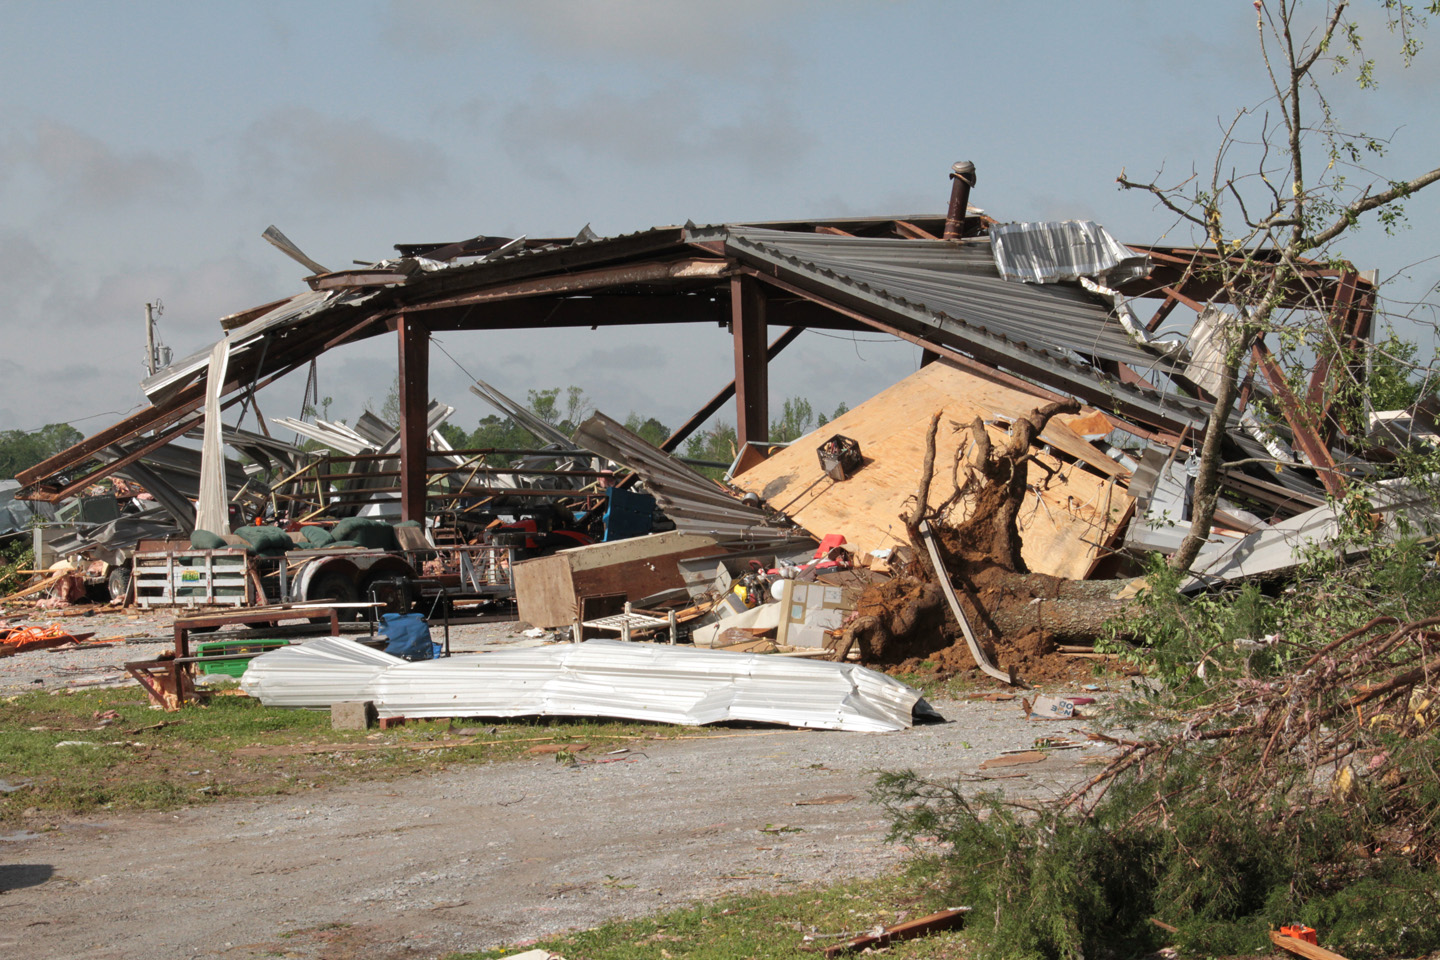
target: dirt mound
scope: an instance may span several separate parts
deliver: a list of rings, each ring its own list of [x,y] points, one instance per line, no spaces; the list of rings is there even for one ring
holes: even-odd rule
[[[1064,656],[1055,649],[1055,644],[1042,633],[1035,631],[1016,638],[987,644],[987,653],[1001,669],[1013,669],[1017,677],[1031,684],[1055,682],[1073,683],[1089,678],[1093,672],[1091,660]],[[992,680],[977,667],[963,638],[924,657],[913,657],[886,668],[886,672],[898,675],[911,674],[929,674],[938,679],[948,679],[955,676],[966,676],[985,683],[1002,686],[999,681]]]

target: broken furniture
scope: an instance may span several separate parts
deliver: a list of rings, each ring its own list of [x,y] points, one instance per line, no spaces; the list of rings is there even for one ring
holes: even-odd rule
[[[586,629],[619,633],[621,641],[630,641],[635,632],[652,632],[658,629],[665,629],[669,645],[677,642],[677,615],[673,609],[666,612],[665,616],[634,610],[631,603],[626,601],[621,613],[589,620],[577,621],[572,630],[573,640],[578,643],[584,640]]]

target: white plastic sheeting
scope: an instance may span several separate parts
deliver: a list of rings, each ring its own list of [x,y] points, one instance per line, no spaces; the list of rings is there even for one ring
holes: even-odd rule
[[[916,715],[935,715],[918,691],[890,677],[857,665],[606,640],[476,654],[410,663],[344,638],[323,638],[265,653],[252,661],[243,678],[241,688],[268,706],[323,708],[342,701],[373,701],[380,716],[437,717],[599,716],[691,725],[734,720],[861,732],[882,732],[908,728]]]
[[[197,528],[221,535],[230,533],[229,503],[222,435],[223,425],[220,418],[220,405],[230,354],[230,342],[228,338],[216,343],[209,358],[201,456],[199,499],[196,507],[195,522]]]

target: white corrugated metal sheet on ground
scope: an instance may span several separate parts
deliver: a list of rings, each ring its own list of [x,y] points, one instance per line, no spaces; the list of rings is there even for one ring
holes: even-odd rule
[[[890,677],[858,665],[605,640],[467,655],[410,663],[345,639],[323,638],[265,653],[251,662],[241,687],[268,706],[322,708],[341,701],[373,700],[380,716],[435,717],[598,716],[695,725],[735,720],[862,732],[892,731],[911,727],[914,717],[935,715],[918,691]]]

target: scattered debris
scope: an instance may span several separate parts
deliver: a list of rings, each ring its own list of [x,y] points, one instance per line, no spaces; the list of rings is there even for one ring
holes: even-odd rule
[[[570,753],[577,753],[588,749],[589,744],[585,743],[573,744],[567,743],[565,744],[543,744],[530,747],[524,752],[534,755]]]
[[[92,593],[124,606],[249,606],[298,600],[360,601],[523,618],[533,639],[567,628],[578,641],[610,629],[626,639],[660,628],[671,643],[768,649],[733,631],[775,629],[773,653],[948,674],[971,669],[1011,686],[1078,678],[1108,656],[1085,645],[1130,605],[1138,553],[1176,550],[1182,534],[1165,526],[1194,507],[1189,477],[1210,439],[1227,457],[1217,521],[1188,589],[1286,571],[1309,543],[1334,538],[1342,491],[1436,432],[1425,405],[1352,420],[1335,377],[1366,365],[1316,363],[1307,390],[1315,410],[1302,409],[1262,340],[1233,425],[1207,439],[1229,295],[1206,278],[1210,252],[1121,243],[1094,221],[1002,223],[968,207],[969,179],[945,216],[651,228],[621,237],[493,238],[397,246],[397,257],[329,273],[271,230],[266,236],[315,271],[303,292],[223,318],[217,343],[154,371],[140,384],[151,405],[21,473],[2,520],[15,527],[36,513],[77,520],[77,535],[49,546],[74,559],[3,600],[72,604]],[[564,431],[482,381],[471,390],[536,439],[539,450],[453,450],[439,430],[455,408],[427,399],[429,329],[529,327],[536,319],[576,328],[659,320],[730,325],[736,378],[667,439],[653,444],[601,412]],[[925,349],[921,369],[788,445],[768,444],[767,362],[811,325],[881,330]],[[352,422],[271,417],[314,450],[223,422],[226,407],[259,413],[255,390],[333,348],[386,330],[400,336],[401,424],[365,412]],[[1285,287],[1279,309],[1329,312],[1346,351],[1363,352],[1371,335],[1376,283],[1348,263],[1291,266],[1311,300]],[[704,476],[674,451],[733,397],[736,403],[737,451],[722,480]],[[1384,480],[1371,497],[1383,541],[1429,509],[1411,485]],[[1184,335],[1154,332],[1181,307],[1196,314]],[[696,595],[694,562],[715,573]],[[788,328],[767,346],[765,327]],[[1145,323],[1132,301],[1150,302]]]
[[[838,794],[806,800],[797,801],[792,805],[799,806],[832,805],[845,803],[855,799],[855,795],[843,794]]]
[[[1027,719],[1034,720],[1057,719],[1071,719],[1076,717],[1075,703],[1071,700],[1059,698],[1047,695],[1039,695],[1032,701],[1022,699],[1022,705]]]

